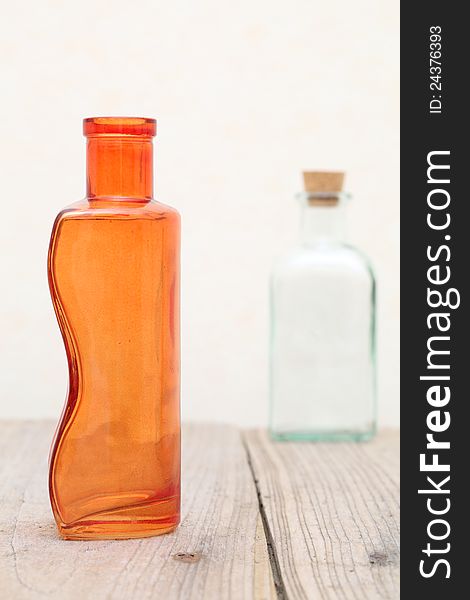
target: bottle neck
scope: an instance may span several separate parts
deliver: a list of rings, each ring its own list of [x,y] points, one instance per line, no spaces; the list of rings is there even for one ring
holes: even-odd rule
[[[153,195],[153,146],[151,137],[143,136],[130,136],[103,135],[87,137],[87,197],[92,199],[109,198],[123,199],[128,198],[151,199]]]
[[[330,244],[339,243],[343,241],[345,233],[345,215],[344,206],[337,204],[333,206],[312,206],[307,204],[302,207],[301,228],[301,242],[308,245],[321,243]]]

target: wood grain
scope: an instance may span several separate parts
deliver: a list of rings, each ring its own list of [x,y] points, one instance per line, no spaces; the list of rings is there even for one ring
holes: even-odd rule
[[[399,457],[398,433],[382,433],[373,442],[357,444],[272,443],[263,431],[253,431],[245,434],[245,441],[258,490],[262,513],[265,518],[269,541],[275,549],[282,589],[289,599],[334,599],[355,600],[399,598],[399,509],[398,505]]]
[[[226,426],[202,425],[186,427],[183,432],[183,494],[182,523],[175,533],[140,540],[86,542],[59,540],[52,518],[47,492],[47,458],[53,427],[52,423],[11,422],[0,425],[0,598],[8,600],[47,598],[60,600],[145,599],[262,599],[274,598],[275,594],[263,525],[260,516],[256,491],[238,429]]]
[[[0,598],[17,600],[43,598],[66,600],[136,599],[191,600],[285,599],[366,600],[398,598],[398,434],[385,433],[369,444],[341,444],[272,443],[263,431],[240,432],[234,427],[215,425],[192,425],[183,429],[183,505],[181,525],[174,534],[139,540],[88,542],[59,540],[51,514],[47,492],[47,456],[53,429],[52,423],[14,422],[0,424]]]

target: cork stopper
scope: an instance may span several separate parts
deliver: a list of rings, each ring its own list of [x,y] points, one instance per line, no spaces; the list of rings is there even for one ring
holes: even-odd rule
[[[345,172],[332,172],[310,171],[303,172],[304,188],[308,198],[309,204],[314,205],[336,205],[339,199],[338,195],[342,192]]]

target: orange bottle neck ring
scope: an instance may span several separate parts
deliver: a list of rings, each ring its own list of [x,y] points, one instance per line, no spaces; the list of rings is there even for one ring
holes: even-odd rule
[[[87,197],[92,199],[107,198],[125,198],[148,199],[153,198],[153,149],[152,138],[155,134],[156,124],[153,119],[126,117],[99,117],[84,120],[84,133],[87,138]]]

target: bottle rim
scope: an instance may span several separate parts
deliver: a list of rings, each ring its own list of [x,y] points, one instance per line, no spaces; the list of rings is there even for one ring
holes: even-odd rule
[[[91,117],[83,119],[83,133],[86,137],[97,136],[109,136],[107,135],[124,136],[153,137],[156,135],[156,120],[152,118],[140,117]]]
[[[335,206],[350,201],[352,197],[350,193],[341,191],[315,192],[303,191],[296,194],[296,198],[303,204],[306,204],[310,206]]]

